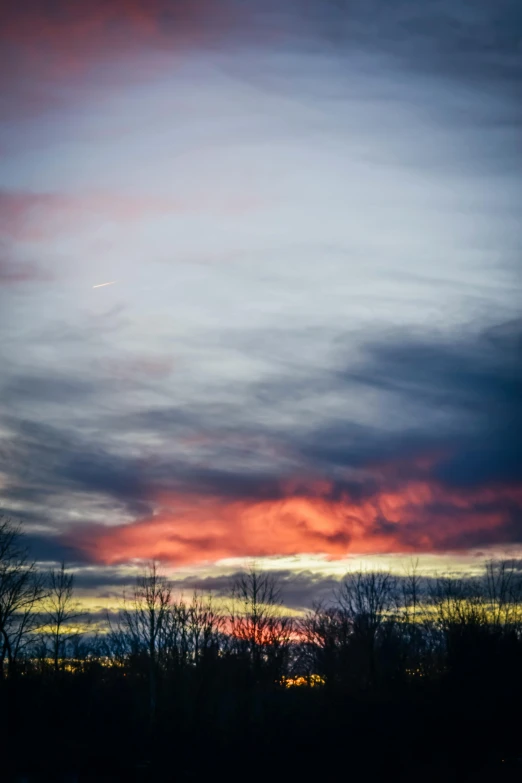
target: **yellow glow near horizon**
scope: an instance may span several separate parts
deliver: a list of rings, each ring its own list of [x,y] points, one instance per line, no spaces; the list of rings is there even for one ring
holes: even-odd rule
[[[270,557],[225,559],[212,563],[178,567],[160,564],[160,572],[173,581],[173,588],[176,598],[183,596],[189,601],[194,590],[193,581],[201,583],[198,591],[203,595],[211,594],[214,607],[218,612],[230,605],[230,597],[219,593],[213,579],[223,579],[223,589],[226,585],[226,578],[253,565],[259,570],[272,572],[275,576],[280,570],[291,578],[305,575],[319,582],[323,579],[341,580],[348,572],[376,570],[390,571],[396,575],[403,575],[416,563],[418,575],[429,576],[445,575],[460,576],[475,576],[481,574],[487,559],[509,559],[520,556],[520,550],[503,550],[459,554],[425,554],[413,555],[407,554],[355,556],[335,560],[319,555],[274,556]],[[93,566],[73,569],[78,575],[96,572],[100,578],[100,586],[77,588],[76,595],[83,612],[101,615],[108,611],[114,612],[121,608],[124,590],[128,593],[132,590],[136,578],[146,566],[146,562],[134,562],[111,568],[111,572],[125,578],[125,585],[104,585],[102,568]],[[288,609],[292,614],[299,615],[301,610]],[[208,578],[210,584],[207,588],[204,583]]]

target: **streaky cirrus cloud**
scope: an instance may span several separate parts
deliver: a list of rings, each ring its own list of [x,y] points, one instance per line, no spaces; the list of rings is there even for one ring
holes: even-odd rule
[[[52,74],[53,68],[60,68],[53,75],[65,77],[78,72],[100,58],[110,60],[122,54],[137,54],[145,47],[170,47],[174,43],[192,46],[202,43],[201,35],[213,36],[227,24],[233,24],[234,20],[229,12],[234,4],[225,2],[217,4],[204,0],[121,0],[82,2],[72,5],[64,0],[29,0],[22,8],[6,5],[1,12],[1,37],[5,46],[13,46],[14,52],[23,55],[22,62],[28,66],[45,66]],[[241,11],[241,4],[236,4],[235,13]],[[69,73],[63,71],[67,66]]]
[[[0,242],[0,286],[10,286],[27,283],[50,282],[53,278],[52,273],[32,262],[21,260],[12,252],[7,243]]]
[[[10,192],[0,190],[0,232],[7,237],[33,242],[47,239],[59,234],[72,234],[97,227],[105,221],[116,223],[131,224],[151,216],[158,216],[195,213],[207,211],[223,215],[241,216],[244,212],[259,206],[255,198],[246,193],[232,198],[218,194],[212,198],[211,193],[202,193],[196,198],[176,198],[171,196],[155,194],[149,195],[101,191],[82,193]]]
[[[187,567],[220,559],[309,553],[336,558],[363,553],[468,551],[520,546],[521,426],[520,300],[521,111],[517,87],[522,76],[519,48],[521,13],[509,0],[423,3],[378,0],[209,3],[171,0],[64,3],[30,0],[1,9],[2,107],[0,187],[2,361],[0,433],[0,485],[4,510],[25,520],[41,557],[65,556],[86,563],[116,564],[153,556]],[[93,290],[95,284],[116,280],[117,284]]]

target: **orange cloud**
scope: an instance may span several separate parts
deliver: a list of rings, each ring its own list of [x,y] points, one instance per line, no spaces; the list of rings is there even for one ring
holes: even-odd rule
[[[486,543],[493,537],[497,543],[502,541],[509,523],[512,504],[522,507],[522,490],[513,487],[463,492],[448,492],[433,483],[416,481],[406,484],[400,491],[382,492],[364,501],[355,502],[346,496],[336,500],[330,499],[324,483],[318,483],[307,496],[296,496],[252,502],[178,495],[160,499],[158,514],[131,524],[112,527],[85,528],[69,537],[67,543],[84,551],[93,560],[109,564],[124,562],[135,558],[144,559],[156,558],[175,564],[190,564],[233,557],[253,557],[302,554],[324,554],[338,559],[349,554],[374,554],[455,550]]]

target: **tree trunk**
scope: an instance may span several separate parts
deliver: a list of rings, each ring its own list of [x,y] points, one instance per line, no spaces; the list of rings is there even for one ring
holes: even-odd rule
[[[9,662],[8,667],[8,673],[10,678],[15,676],[16,670],[16,665],[12,651],[11,645],[8,636],[4,629],[3,634],[4,638],[4,642],[2,656],[2,668],[6,653]]]
[[[6,646],[5,641],[4,642],[1,649],[0,656],[0,680],[4,679],[5,673],[4,663],[7,650]]]

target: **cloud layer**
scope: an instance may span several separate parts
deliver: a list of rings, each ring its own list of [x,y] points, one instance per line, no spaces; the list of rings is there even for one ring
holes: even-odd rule
[[[4,511],[27,522],[38,557],[115,566],[153,556],[178,567],[244,557],[471,551],[520,546],[522,533],[521,372],[520,269],[521,115],[517,92],[522,72],[518,49],[522,18],[511,2],[477,3],[294,2],[286,4],[174,2],[47,3],[32,1],[23,14],[13,6],[1,12],[3,123],[0,139],[0,317],[3,329],[0,436],[0,484]]]
[[[85,433],[14,418],[4,420],[8,431],[11,496],[34,502],[35,508],[72,507],[77,517],[79,504],[91,507],[94,519],[74,522],[60,509],[56,543],[83,559],[111,564],[142,558],[157,558],[177,565],[235,557],[325,553],[336,558],[355,553],[458,551],[495,545],[520,544],[522,499],[520,447],[513,435],[520,427],[520,326],[517,322],[459,341],[400,338],[400,334],[370,343],[360,361],[342,369],[341,359],[328,370],[298,381],[287,374],[261,384],[247,384],[213,402],[106,415],[89,437],[93,421],[85,421]],[[100,395],[100,382],[28,376],[3,393],[24,405],[86,406]],[[388,419],[362,424],[338,413],[344,402],[374,394],[373,410]],[[106,378],[106,393],[139,391],[135,371],[132,382]],[[284,416],[290,399],[295,414]],[[162,372],[155,383],[169,383]],[[151,376],[145,364],[143,377]]]

